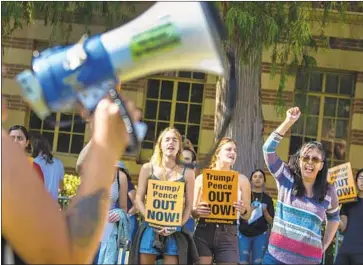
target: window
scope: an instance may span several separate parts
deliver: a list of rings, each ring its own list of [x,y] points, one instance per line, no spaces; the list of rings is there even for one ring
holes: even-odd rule
[[[204,73],[190,72],[178,72],[178,77],[168,79],[156,77],[148,79],[145,104],[144,119],[148,126],[148,131],[143,144],[143,149],[152,149],[160,132],[167,127],[172,126],[178,129],[180,133],[190,139],[197,152],[202,110],[205,75]]]
[[[314,71],[309,73],[301,71],[297,74],[296,83],[295,103],[302,111],[303,115],[299,120],[292,128],[292,132],[289,153],[292,154],[305,142],[312,140],[318,140],[322,143],[326,152],[329,165],[331,167],[345,162],[348,158],[347,141],[348,143],[350,121],[349,116],[352,105],[352,100],[354,95],[355,77],[353,74],[345,73],[340,73],[318,72]]]
[[[81,118],[78,114],[72,113],[53,113],[48,117],[44,120],[40,120],[32,110],[30,114],[29,125],[29,132],[38,132],[44,135],[49,141],[52,146],[52,151],[57,152],[71,154],[79,154],[82,149],[84,144],[85,128],[85,123],[80,123]],[[59,125],[55,126],[46,121],[56,122],[60,122],[65,123],[70,125],[68,126],[60,127]]]

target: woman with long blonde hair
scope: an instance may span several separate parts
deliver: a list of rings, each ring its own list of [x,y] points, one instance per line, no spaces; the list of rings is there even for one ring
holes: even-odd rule
[[[152,227],[145,223],[141,224],[136,234],[130,256],[129,264],[154,264],[157,256],[163,255],[164,260],[164,264],[184,264],[188,263],[186,251],[194,246],[191,234],[189,239],[184,225],[187,221],[191,213],[193,201],[195,176],[194,171],[185,167],[181,166],[182,154],[182,141],[180,133],[175,128],[166,128],[159,136],[152,156],[150,161],[142,166],[139,176],[137,193],[135,201],[136,205],[142,216],[145,216],[145,197],[150,179],[157,180],[175,182],[185,182],[184,196],[185,204],[182,216],[182,230],[177,232],[175,228],[168,227],[158,228]],[[196,259],[197,253],[195,249],[194,259]],[[185,242],[181,247],[180,242]]]
[[[200,258],[200,264],[212,264],[213,261],[217,263],[239,263],[239,257],[237,231],[237,225],[227,224],[215,224],[205,222],[211,211],[207,203],[199,199],[202,198],[203,175],[199,175],[196,180],[195,186],[194,205],[192,213],[195,218],[200,218],[194,234],[194,239]],[[235,142],[230,138],[224,137],[219,144],[213,157],[209,168],[215,170],[222,170],[226,171],[231,170],[237,159],[237,150]],[[233,205],[239,213],[240,217],[245,220],[249,219],[251,211],[250,206],[250,199],[251,189],[249,181],[244,175],[239,174],[238,199]]]

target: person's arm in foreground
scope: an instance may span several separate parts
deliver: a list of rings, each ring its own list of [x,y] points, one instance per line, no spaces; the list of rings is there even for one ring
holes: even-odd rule
[[[104,98],[99,104],[94,115],[94,128],[91,151],[82,168],[82,183],[77,195],[67,210],[59,212],[59,206],[47,192],[36,173],[31,167],[23,151],[15,145],[6,132],[2,130],[2,152],[6,154],[2,159],[2,234],[18,254],[28,263],[66,264],[73,263],[89,263],[97,249],[108,210],[110,188],[115,169],[114,165],[126,147],[128,139],[123,123],[120,118],[118,106]]]

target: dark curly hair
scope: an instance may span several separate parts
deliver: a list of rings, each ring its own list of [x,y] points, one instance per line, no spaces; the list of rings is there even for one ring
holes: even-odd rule
[[[306,149],[317,149],[321,152],[322,156],[323,163],[323,168],[319,172],[314,183],[313,188],[313,199],[314,199],[320,202],[324,201],[327,191],[328,187],[327,176],[328,172],[328,168],[325,151],[324,152],[323,146],[320,142],[316,141],[312,141],[304,144],[302,146],[297,152],[290,157],[288,164],[288,166],[294,179],[293,190],[293,194],[298,197],[304,196],[306,192],[303,182],[301,174],[301,170],[299,161],[300,161],[301,152]]]

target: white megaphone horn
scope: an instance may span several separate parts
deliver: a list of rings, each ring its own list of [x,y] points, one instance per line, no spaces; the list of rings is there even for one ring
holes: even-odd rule
[[[112,65],[119,79],[123,82],[130,80],[165,71],[181,70],[200,71],[225,76],[224,57],[221,47],[221,39],[224,35],[224,29],[217,12],[213,7],[213,3],[203,2],[158,2],[141,15],[127,24],[106,33],[101,36],[101,41],[107,53],[109,54]]]

